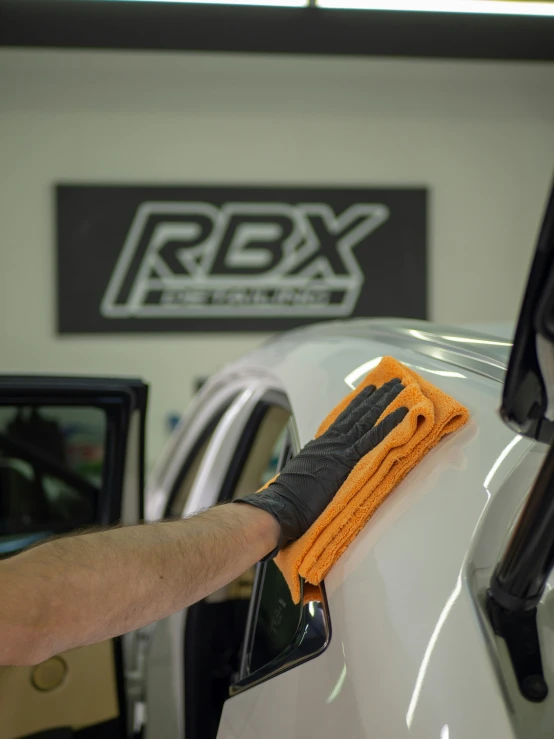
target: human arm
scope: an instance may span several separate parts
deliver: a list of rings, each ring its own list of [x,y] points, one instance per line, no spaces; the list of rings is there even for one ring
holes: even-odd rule
[[[0,562],[0,665],[35,664],[68,649],[98,642],[130,631],[177,612],[230,582],[274,549],[279,539],[279,527],[274,517],[268,513],[250,506],[223,505],[203,512],[189,519],[127,527],[56,539]]]
[[[241,505],[228,504],[204,512],[185,520],[114,529],[53,540],[0,563],[0,664],[34,664],[67,649],[97,642],[125,633],[170,615],[229,583],[263,557],[272,556],[283,546],[302,535],[324,510],[358,461],[381,441],[404,417],[407,409],[399,408],[376,423],[403,388],[398,379],[378,389],[365,388],[324,434],[306,445],[263,492],[244,498]]]

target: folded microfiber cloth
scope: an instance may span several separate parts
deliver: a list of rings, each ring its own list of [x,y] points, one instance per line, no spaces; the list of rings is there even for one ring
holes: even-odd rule
[[[300,576],[313,585],[319,584],[333,565],[393,489],[442,437],[462,427],[469,418],[469,411],[462,405],[392,357],[384,357],[376,368],[369,372],[361,384],[338,405],[321,424],[316,436],[323,434],[358,392],[371,383],[378,387],[393,378],[400,378],[405,387],[383,414],[381,418],[400,407],[408,407],[408,413],[398,426],[375,448],[360,460],[323,513],[302,537],[282,550],[275,559],[289,586],[295,603],[300,601]]]

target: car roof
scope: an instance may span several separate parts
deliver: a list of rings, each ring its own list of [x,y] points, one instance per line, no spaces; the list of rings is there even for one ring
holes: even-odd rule
[[[386,355],[392,356],[410,367],[470,408],[482,404],[482,382],[492,386],[486,404],[488,411],[496,414],[511,346],[511,342],[503,338],[486,335],[470,329],[418,320],[386,319],[355,319],[322,323],[286,332],[275,336],[258,349],[228,366],[219,376],[237,372],[270,375],[288,397],[302,444],[310,440],[325,416]]]
[[[420,320],[393,319],[354,319],[321,323],[291,331],[272,340],[277,342],[284,338],[286,342],[308,342],[326,337],[333,338],[348,337],[388,344],[392,347],[407,348],[420,354],[433,357],[440,360],[502,381],[507,365],[512,342],[505,338],[487,334],[465,327],[434,323]]]

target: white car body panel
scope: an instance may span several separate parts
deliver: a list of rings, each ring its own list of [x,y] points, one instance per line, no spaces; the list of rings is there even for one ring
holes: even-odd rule
[[[544,457],[544,447],[515,435],[501,421],[497,413],[509,343],[420,322],[348,321],[288,333],[222,371],[202,389],[151,480],[149,514],[153,519],[160,515],[176,461],[191,422],[197,427],[206,421],[215,396],[249,388],[252,397],[270,389],[287,394],[301,446],[311,439],[323,418],[383,355],[392,355],[470,408],[471,420],[465,428],[439,443],[395,489],[325,579],[332,627],[331,644],[321,656],[231,698],[225,703],[218,739],[258,739],[359,737],[441,739],[524,736],[530,739],[549,735],[543,727],[554,725],[550,699],[537,706],[520,700],[506,657],[478,604],[523,500]],[[199,478],[186,508],[188,514],[213,502],[208,477]],[[174,622],[173,675],[182,674],[183,613]],[[541,607],[543,628],[554,628],[548,616],[549,596]],[[545,674],[554,676],[552,655],[544,652]],[[150,724],[147,736],[169,736]],[[174,705],[178,724],[183,726],[182,709]]]

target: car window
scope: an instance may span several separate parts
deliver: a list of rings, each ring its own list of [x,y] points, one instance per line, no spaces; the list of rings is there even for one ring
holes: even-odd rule
[[[299,625],[303,606],[292,601],[290,591],[284,577],[274,562],[270,560],[264,568],[262,590],[255,623],[253,641],[248,668],[250,673],[256,671],[276,658],[291,644]]]
[[[212,431],[201,441],[197,449],[194,450],[189,461],[184,467],[175,486],[174,494],[170,498],[167,516],[176,517],[181,516],[184,509],[201,464],[214,431]]]
[[[30,407],[2,405],[0,409],[0,555],[8,554],[53,533],[91,524],[97,521],[105,458],[107,426],[106,414],[103,410],[95,407],[43,406]]]
[[[317,587],[311,586],[309,593],[304,591],[304,582],[301,583],[302,595],[298,604],[294,603],[287,583],[274,561],[257,564],[250,602],[238,680],[231,687],[231,695],[315,656],[325,650],[330,638],[330,628],[325,595],[323,585]],[[284,437],[277,467],[278,472],[293,455],[292,442],[293,435],[288,428]]]
[[[250,645],[248,651],[246,668],[249,673],[254,672],[276,658],[292,641],[297,630],[301,615],[302,604],[294,604],[287,584],[279,569],[272,560],[264,564],[258,565],[259,570],[257,576],[260,593],[255,615]],[[293,454],[286,427],[279,438],[279,447],[274,450],[274,468],[267,477],[272,478]]]
[[[242,497],[258,490],[277,474],[280,457],[285,440],[286,428],[290,413],[281,407],[261,405],[253,414],[251,432],[248,428],[245,433],[248,438],[244,438],[241,447],[242,454],[236,454],[234,469],[230,469],[219,497],[219,502]],[[256,567],[252,567],[233,581],[222,590],[212,596],[217,599],[224,593],[226,598],[238,597],[247,602],[251,597]]]
[[[258,490],[277,474],[279,458],[286,434],[286,426],[290,416],[289,411],[277,406],[270,406],[263,411],[263,415],[251,442],[248,448],[244,447],[244,460],[236,481],[228,480],[232,487],[224,493],[226,499],[233,499],[242,497]]]
[[[174,484],[169,497],[169,502],[164,517],[181,517],[205,455],[216,428],[231,402],[230,400],[218,411],[206,426],[194,444]]]

